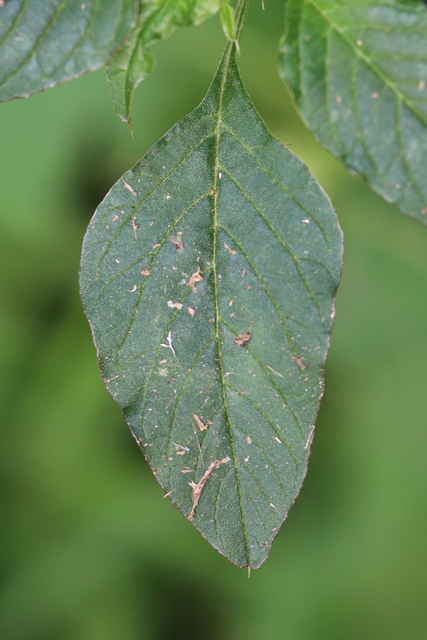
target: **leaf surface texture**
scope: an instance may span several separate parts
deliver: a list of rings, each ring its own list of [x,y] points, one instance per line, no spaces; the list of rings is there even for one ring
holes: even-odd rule
[[[134,22],[136,5],[134,0],[39,0],[8,0],[0,10],[0,101],[8,100],[16,97],[25,97],[103,66],[125,38]]]
[[[427,7],[417,0],[376,0],[287,0],[285,22],[286,32],[280,46],[280,73],[292,91],[304,121],[314,132],[323,145],[346,164],[348,168],[366,180],[371,187],[388,201],[393,203],[404,213],[427,225],[427,58]]]
[[[332,205],[303,162],[269,134],[243,87],[235,61],[235,46],[229,44],[209,91],[199,107],[170,130],[112,189],[95,212],[84,240],[81,267],[81,293],[97,347],[101,371],[110,393],[123,409],[127,421],[155,475],[171,500],[213,546],[239,566],[261,566],[304,480],[313,432],[323,388],[323,368],[334,316],[333,302],[341,271],[342,235]]]

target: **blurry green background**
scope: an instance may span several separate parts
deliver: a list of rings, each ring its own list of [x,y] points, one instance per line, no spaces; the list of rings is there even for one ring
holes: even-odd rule
[[[264,566],[248,576],[217,553],[165,499],[100,377],[90,331],[79,300],[78,275],[81,242],[92,212],[111,186],[174,122],[196,107],[207,88],[225,43],[217,17],[198,28],[182,31],[152,50],[157,59],[156,71],[139,87],[133,106],[135,142],[114,114],[103,70],[33,97],[0,105],[0,401],[1,407],[0,640],[256,640],[260,639],[319,640],[425,640],[427,636],[427,500],[426,496],[427,406],[427,230],[388,206],[342,168],[303,127],[276,72],[276,48],[282,29],[282,2],[267,2],[265,11],[254,1],[242,43],[242,72],[250,94],[273,134],[302,156],[332,198],[345,234],[345,267],[337,301],[337,317],[326,372],[326,393],[318,421],[307,480]]]

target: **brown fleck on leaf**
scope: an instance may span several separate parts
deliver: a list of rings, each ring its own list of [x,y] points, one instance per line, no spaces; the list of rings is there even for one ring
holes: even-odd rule
[[[224,242],[224,246],[232,255],[236,255],[237,253],[237,251],[231,248],[228,244]]]
[[[195,285],[196,283],[204,280],[204,278],[201,274],[201,270],[199,265],[197,271],[193,273],[188,282],[187,285],[192,287],[193,291],[197,291]]]
[[[200,430],[200,431],[204,432],[203,431],[207,430],[208,426],[212,425],[213,424],[212,421],[208,421],[205,425],[202,421],[196,414],[193,414],[193,417],[197,424]]]
[[[227,457],[221,460],[217,460],[211,463],[206,471],[201,478],[198,483],[190,482],[189,485],[192,489],[193,493],[193,505],[190,513],[188,519],[192,522],[194,515],[201,493],[207,481],[211,475],[213,471],[219,467],[220,465],[228,463],[231,459],[227,455]]]
[[[195,312],[195,311],[192,307],[188,307],[188,312],[192,318],[193,316],[194,318]]]
[[[245,277],[246,273],[246,269],[243,269],[241,275],[242,278]]]
[[[424,207],[421,212],[421,213],[425,215],[426,213],[427,215],[427,207]]]
[[[117,221],[120,217],[120,216],[116,214],[116,215],[113,216],[112,221],[113,222]]]
[[[149,276],[150,274],[150,270],[148,269],[143,269],[141,272],[141,274],[145,276]]]
[[[251,339],[252,335],[251,333],[245,332],[238,334],[238,336],[234,342],[239,346],[243,347],[247,345]]]
[[[183,233],[182,232],[178,232],[176,236],[172,236],[170,239],[171,242],[175,244],[176,249],[178,253],[182,253],[184,249],[184,246],[182,241],[182,237]]]
[[[306,366],[303,362],[304,358],[293,356],[292,357],[292,358],[296,363],[301,370],[302,371],[306,370]]]

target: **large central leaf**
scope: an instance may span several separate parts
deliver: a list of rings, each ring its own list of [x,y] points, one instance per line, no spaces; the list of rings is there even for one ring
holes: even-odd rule
[[[341,271],[342,235],[331,203],[302,162],[271,136],[257,114],[241,82],[235,60],[235,46],[229,45],[205,99],[194,112],[173,127],[112,189],[93,216],[84,242],[81,272],[82,299],[93,330],[103,377],[111,394],[121,406],[134,435],[160,484],[175,504],[214,547],[238,565],[257,567],[263,562],[304,480],[315,421],[323,391],[323,367],[334,317],[333,299]]]

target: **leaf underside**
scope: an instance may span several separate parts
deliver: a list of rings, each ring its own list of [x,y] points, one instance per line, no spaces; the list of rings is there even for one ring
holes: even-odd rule
[[[341,274],[342,236],[332,204],[303,163],[268,133],[242,85],[234,58],[236,49],[230,43],[205,99],[194,112],[178,123],[113,187],[93,216],[84,240],[80,279],[82,300],[93,331],[103,378],[114,399],[120,404],[132,431],[156,477],[173,502],[213,546],[238,566],[261,566],[304,480],[315,421],[323,391],[323,370],[334,314],[334,296]]]
[[[376,0],[286,0],[286,32],[280,46],[280,73],[292,91],[304,121],[315,133],[321,143],[366,181],[379,194],[409,216],[427,225],[427,45],[427,8],[418,0]]]
[[[135,19],[135,0],[130,0],[39,0],[8,0],[0,10],[0,102],[18,97],[25,97],[103,66],[125,38]]]
[[[131,105],[133,94],[138,85],[153,70],[154,62],[148,48],[155,42],[168,38],[176,28],[199,24],[204,20],[217,12],[219,8],[219,0],[164,0],[146,0],[141,5],[136,26],[123,46],[110,61],[107,66],[107,76],[114,105],[117,115],[125,122],[131,123]]]

